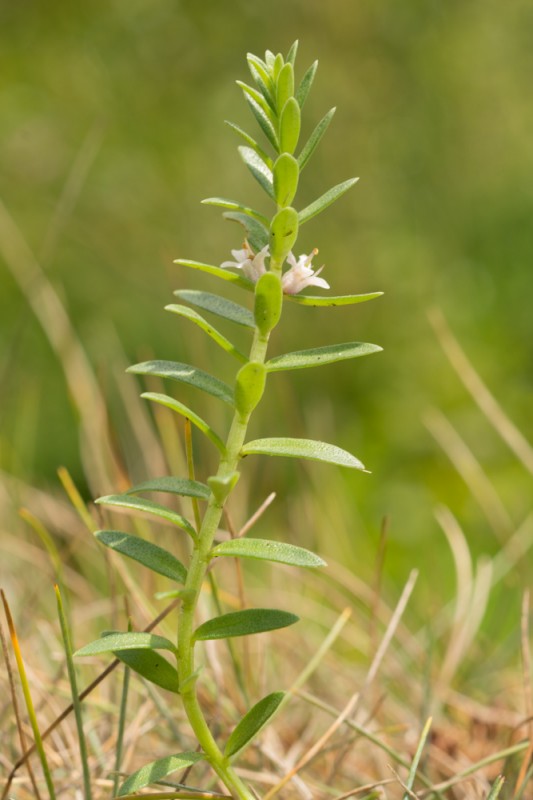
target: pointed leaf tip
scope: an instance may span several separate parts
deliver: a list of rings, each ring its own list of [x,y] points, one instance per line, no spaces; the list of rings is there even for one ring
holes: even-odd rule
[[[285,696],[283,692],[276,692],[267,696],[258,702],[240,721],[228,739],[224,752],[225,756],[230,758],[237,754],[244,746],[250,742],[269,721],[279,707]]]
[[[326,566],[326,562],[321,558],[309,550],[287,543],[270,540],[256,539],[245,537],[226,541],[216,545],[210,554],[215,557],[238,557],[265,560],[292,566],[316,568]]]
[[[365,467],[357,458],[348,452],[334,445],[314,440],[290,438],[270,438],[256,440],[246,443],[241,450],[241,455],[261,454],[273,456],[294,457],[325,462],[364,471]]]
[[[155,572],[180,583],[185,583],[187,572],[183,564],[172,554],[157,545],[130,534],[114,530],[102,530],[95,533],[96,539],[109,548],[138,562]]]
[[[118,793],[119,798],[138,791],[151,784],[160,781],[173,772],[190,767],[197,762],[205,758],[203,754],[192,752],[186,752],[184,753],[168,756],[149,763],[131,775],[121,786]]]

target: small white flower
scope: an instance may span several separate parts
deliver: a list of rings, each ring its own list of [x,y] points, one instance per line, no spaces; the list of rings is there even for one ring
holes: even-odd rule
[[[268,245],[266,246],[255,255],[246,239],[245,239],[243,249],[230,251],[236,261],[226,261],[219,265],[223,268],[231,267],[241,269],[246,277],[250,280],[256,283],[266,270],[265,263],[265,258],[269,256],[269,249]]]
[[[329,289],[329,284],[322,278],[317,277],[324,267],[321,267],[314,272],[311,266],[312,259],[319,251],[315,248],[309,255],[301,254],[297,261],[292,252],[288,255],[287,260],[290,265],[290,269],[282,275],[282,285],[284,293],[289,294],[296,294],[311,284],[322,288]]]

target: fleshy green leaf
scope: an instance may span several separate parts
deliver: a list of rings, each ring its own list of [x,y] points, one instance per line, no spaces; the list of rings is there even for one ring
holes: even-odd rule
[[[270,223],[267,217],[253,209],[231,200],[224,198],[215,197],[202,200],[202,204],[216,206],[243,213],[260,222],[264,225],[268,227]]]
[[[280,130],[280,148],[282,152],[293,153],[298,143],[300,133],[301,121],[301,117],[300,108],[295,98],[291,97],[286,103],[281,113],[279,126]]]
[[[262,110],[274,129],[275,129],[275,118],[273,112],[274,110],[263,93],[239,80],[235,82],[243,91],[247,99],[252,99]]]
[[[95,532],[95,537],[105,546],[142,564],[157,573],[181,583],[186,583],[187,571],[182,563],[173,555],[164,549],[139,537],[124,532],[113,530],[105,530]]]
[[[244,227],[248,241],[252,247],[254,251],[258,252],[269,243],[269,232],[261,223],[239,212],[226,212],[222,215],[227,219],[237,222]],[[249,285],[253,291],[253,283],[250,281]]]
[[[255,324],[253,313],[248,309],[234,302],[220,296],[206,292],[194,290],[176,290],[174,294],[194,306],[199,307],[222,318],[246,327],[254,328]]]
[[[274,217],[271,224],[270,235],[270,254],[272,260],[282,263],[292,248],[297,238],[299,229],[298,214],[294,208],[282,208]]]
[[[275,150],[278,151],[278,144],[276,132],[269,118],[261,106],[251,97],[248,94],[244,94],[244,97],[263,132]]]
[[[374,293],[352,295],[332,296],[315,296],[298,294],[296,295],[286,295],[287,300],[298,303],[302,305],[317,307],[330,307],[349,305],[365,302],[375,299],[383,295],[383,292],[372,292]]]
[[[265,64],[258,58],[251,54],[247,54],[247,60],[250,72],[254,81],[259,88],[263,96],[273,111],[275,106],[273,91],[273,84]]]
[[[278,356],[271,359],[265,365],[268,372],[318,366],[362,356],[381,351],[381,347],[373,344],[352,342],[293,352]]]
[[[233,395],[230,387],[222,381],[195,367],[183,363],[159,360],[137,364],[129,368],[127,372],[143,375],[152,375],[173,380],[191,385],[233,406]]]
[[[248,416],[254,409],[260,401],[264,391],[266,375],[265,367],[262,363],[250,361],[241,368],[236,376],[234,405],[236,410],[244,417]]]
[[[358,181],[357,177],[346,181],[333,187],[299,213],[299,223],[303,224],[313,217],[320,213],[326,208],[339,198]]]
[[[182,305],[171,304],[165,307],[165,310],[169,311],[177,315],[185,318],[193,322],[204,331],[224,350],[242,362],[247,361],[247,356],[240,352],[231,342],[194,310]]]
[[[176,494],[181,496],[194,497],[206,500],[210,497],[209,487],[197,481],[171,476],[165,476],[142,482],[127,490],[124,494],[134,494],[142,492],[159,492]]]
[[[194,539],[196,536],[196,532],[190,523],[180,514],[166,507],[152,501],[129,494],[123,494],[121,495],[113,495],[101,497],[95,501],[98,504],[123,508],[130,510],[146,512],[154,515],[173,523],[184,530]]]
[[[142,398],[151,400],[172,410],[185,417],[208,437],[224,456],[226,452],[225,444],[212,428],[198,415],[186,406],[173,398],[164,394],[147,392],[141,395]]]
[[[179,678],[176,668],[169,663],[162,655],[154,650],[144,649],[130,650],[114,651],[114,655],[123,663],[148,681],[162,688],[177,694],[179,693]]]
[[[271,158],[268,155],[253,138],[239,126],[229,120],[225,120],[225,123],[245,141],[271,169],[273,163]]]
[[[241,455],[261,454],[273,456],[294,457],[326,462],[356,469],[365,470],[364,465],[350,453],[334,445],[314,440],[291,438],[269,438],[256,440],[246,443],[241,450]]]
[[[263,161],[251,147],[239,146],[238,149],[242,159],[255,179],[270,197],[274,200],[273,180],[272,171]]]
[[[225,281],[231,282],[246,290],[253,291],[254,287],[253,282],[249,280],[240,273],[235,273],[221,267],[202,263],[190,260],[180,259],[176,259],[173,263],[191,268],[211,274]],[[265,233],[266,241],[268,241],[268,234],[265,228]],[[249,220],[253,223],[255,221]],[[223,216],[227,216],[225,213]],[[254,223],[258,225],[260,223]]]
[[[290,205],[296,193],[298,185],[299,173],[298,163],[294,157],[288,153],[282,153],[275,162],[273,170],[273,182],[275,199],[279,207],[285,208]]]
[[[276,82],[276,103],[278,111],[280,113],[285,104],[294,94],[294,72],[292,64],[286,62],[281,69]]]
[[[313,83],[318,65],[318,61],[315,61],[310,67],[304,75],[298,88],[295,95],[301,109],[303,107]]]
[[[301,171],[304,168],[327,129],[335,113],[336,109],[334,106],[322,119],[317,125],[298,156],[298,163]]]
[[[273,77],[276,81],[278,77],[284,64],[284,60],[282,54],[278,52],[275,56],[272,68]]]
[[[136,792],[153,783],[157,783],[173,772],[187,768],[204,758],[202,754],[194,752],[186,752],[161,758],[144,766],[129,777],[121,786],[118,793],[118,797],[122,797],[129,794]]]
[[[207,480],[210,488],[217,502],[222,505],[236,484],[240,477],[240,472],[235,471],[230,474],[223,477],[215,476],[209,477]]]
[[[255,293],[254,314],[255,322],[261,334],[265,335],[271,331],[277,324],[280,318],[283,300],[283,294],[281,280],[277,274],[268,270],[260,278],[257,283]]]
[[[290,49],[285,60],[290,63],[294,66],[298,49],[299,41],[295,40]]]
[[[291,544],[269,540],[247,538],[232,539],[221,543],[213,548],[211,555],[215,557],[223,556],[232,557],[239,557],[271,561],[292,566],[305,567],[318,567],[325,566],[326,562],[317,555],[306,549]]]
[[[253,608],[230,613],[211,619],[199,626],[194,635],[195,641],[237,637],[279,629],[293,624],[298,621],[298,617],[291,613],[274,609],[259,609]]]
[[[266,64],[269,70],[273,71],[276,58],[275,54],[271,51],[267,49],[265,52],[265,58]]]
[[[278,708],[284,697],[284,692],[277,692],[268,695],[256,704],[241,720],[233,731],[229,738],[225,747],[224,754],[227,758],[231,758],[239,752],[249,742],[254,739],[259,732],[268,722]]]
[[[98,655],[110,652],[116,652],[128,650],[150,649],[153,650],[168,650],[175,653],[176,649],[175,645],[168,639],[155,634],[140,632],[130,632],[126,633],[114,633],[103,637],[94,641],[78,650],[74,655],[79,657]]]

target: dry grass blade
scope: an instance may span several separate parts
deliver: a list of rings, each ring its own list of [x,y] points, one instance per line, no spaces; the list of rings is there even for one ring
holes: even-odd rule
[[[40,255],[40,260],[43,265],[50,263],[62,232],[68,220],[71,215],[85,183],[90,170],[101,148],[105,127],[103,121],[97,121],[88,132],[80,147],[65,181],[63,188],[47,230]]]
[[[527,778],[527,774],[530,767],[533,754],[533,698],[531,680],[531,664],[529,630],[529,614],[530,594],[527,589],[523,595],[521,619],[521,645],[523,672],[524,690],[526,713],[529,720],[528,731],[529,746],[525,755],[519,772],[516,780],[515,789],[515,795],[519,797]]]
[[[50,800],[55,800],[56,796],[46,753],[44,749],[43,740],[38,724],[29,685],[16,631],[8,603],[3,590],[0,590],[0,594],[9,630],[18,670],[29,719],[32,727],[35,743],[33,749],[38,753],[40,760],[50,798]],[[2,796],[2,800],[6,799],[9,786],[7,784]],[[25,756],[28,757],[29,751],[26,751]]]
[[[23,726],[19,708],[15,685],[13,671],[2,624],[0,622],[0,640],[5,660],[9,687],[14,714],[22,752],[27,752],[27,742]],[[32,766],[28,760],[27,767],[29,776],[35,795],[36,800],[40,800],[40,794],[36,782]]]
[[[469,779],[482,769],[490,765],[499,761],[503,761],[509,757],[524,752],[529,746],[529,741],[524,741],[492,754],[480,760],[461,771],[451,778],[419,792],[420,797],[427,797],[436,792],[443,792]]]
[[[533,474],[533,448],[521,432],[508,417],[494,397],[485,385],[453,335],[441,311],[435,308],[430,312],[429,317],[442,348],[452,366],[465,387],[494,428],[530,473]]]
[[[472,452],[446,417],[436,409],[432,409],[426,413],[424,421],[427,428],[450,460],[459,474],[463,479],[482,510],[488,523],[494,532],[499,542],[503,544],[507,540],[513,529],[513,523],[506,509],[491,482]]]
[[[88,696],[101,684],[103,680],[117,668],[121,662],[116,658],[101,672],[99,676],[86,687],[79,695],[79,701],[84,700]],[[17,761],[13,766],[7,778],[3,793],[0,800],[5,800],[17,771],[23,766],[36,750],[36,746],[34,743]],[[63,711],[45,730],[41,736],[42,741],[49,737],[56,729],[74,710],[74,706],[71,702]],[[147,633],[152,631],[163,619],[177,607],[180,601],[176,599],[166,607],[149,625],[145,627],[143,632]]]
[[[386,779],[366,784],[356,788],[334,798],[334,800],[348,800],[348,798],[355,797],[366,792],[370,792],[383,786],[389,785],[397,782],[395,778]]]
[[[0,252],[37,318],[59,359],[72,397],[79,413],[84,455],[87,459],[86,472],[95,493],[100,494],[110,485],[116,484],[121,470],[109,443],[106,407],[91,365],[57,292],[49,281],[3,202],[0,199]]]
[[[385,632],[384,636],[376,653],[360,690],[354,711],[354,717],[359,709],[364,698],[365,694],[374,681],[389,646],[395,634],[406,607],[415,585],[418,575],[418,570],[412,570],[402,592],[400,598]]]
[[[264,800],[270,800],[302,769],[319,753],[325,744],[350,716],[355,715],[360,705],[365,692],[372,685],[387,650],[392,640],[412,592],[418,576],[417,570],[412,570],[380,645],[372,662],[361,689],[352,696],[342,711],[337,713],[334,722],[318,740],[289,772],[285,775],[281,781],[266,794]]]
[[[454,560],[457,578],[457,587],[454,616],[449,641],[440,672],[439,682],[442,687],[448,687],[467,651],[478,631],[486,611],[493,576],[492,563],[485,559],[479,559],[475,575],[473,571],[472,561],[465,536],[456,519],[446,507],[436,508],[435,516],[447,538]]]
[[[318,740],[288,773],[271,789],[264,796],[263,800],[270,800],[315,757],[353,711],[358,698],[358,691],[351,698],[332,724]]]

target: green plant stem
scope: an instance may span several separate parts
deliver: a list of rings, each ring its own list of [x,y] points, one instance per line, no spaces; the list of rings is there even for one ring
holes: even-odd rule
[[[237,775],[217,745],[207,724],[197,696],[194,652],[194,621],[197,604],[210,561],[210,553],[215,535],[218,529],[226,499],[219,501],[212,492],[192,554],[178,624],[178,668],[183,706],[195,734],[209,761],[220,778],[233,795],[240,800],[255,800],[254,796]],[[231,425],[226,444],[226,454],[221,460],[215,478],[224,479],[231,477],[236,471],[240,458],[240,452],[245,441],[250,415],[243,415],[236,411]],[[248,360],[265,364],[269,335],[263,335],[256,329]]]

